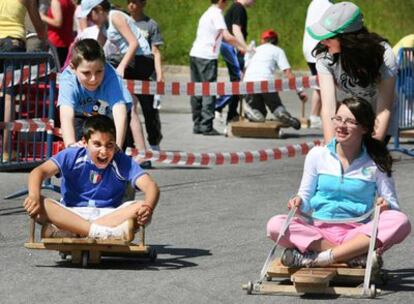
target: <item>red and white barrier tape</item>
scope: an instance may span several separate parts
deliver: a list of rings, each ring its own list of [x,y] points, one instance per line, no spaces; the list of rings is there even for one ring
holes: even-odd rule
[[[192,96],[238,95],[287,91],[292,91],[309,88],[318,88],[318,82],[317,76],[305,76],[288,79],[277,79],[273,81],[241,82],[162,82],[134,80],[124,80],[124,83],[130,92],[135,94],[152,95],[169,95]],[[21,70],[10,71],[0,75],[0,89],[14,85],[27,82],[29,79],[33,80],[46,75],[46,64],[38,65],[31,68],[25,67]],[[56,73],[49,71],[50,78],[56,76]],[[60,73],[57,76],[57,82],[59,82]],[[38,66],[38,72],[36,69]]]
[[[147,95],[169,95],[192,96],[237,95],[261,93],[265,93],[285,91],[292,91],[309,88],[318,88],[318,81],[317,76],[305,76],[288,79],[277,79],[273,81],[241,82],[204,82],[200,83],[192,82],[185,83],[177,82],[160,82],[150,81],[128,80],[124,80],[124,82],[131,93]]]
[[[47,133],[56,135],[60,135],[60,129],[54,127],[54,122],[52,119],[42,118],[35,118],[33,119],[22,119],[16,120],[12,122],[0,122],[0,129],[6,129],[15,132],[20,132],[24,133],[31,132],[42,132],[46,131]]]
[[[142,159],[160,162],[161,163],[192,166],[201,166],[224,165],[229,164],[231,165],[276,160],[288,157],[294,157],[298,155],[306,155],[312,147],[322,144],[320,140],[315,140],[312,142],[299,144],[287,145],[284,147],[254,151],[238,152],[196,153],[182,152],[150,151],[137,151],[139,150],[127,147],[126,154],[133,157],[137,156]]]
[[[33,65],[29,68],[28,66],[24,66],[23,69],[20,69],[12,71],[9,70],[2,74],[0,74],[0,89],[3,89],[3,87],[7,87],[14,86],[28,82],[29,78],[34,81],[40,77],[46,76],[47,64],[41,64],[39,65]],[[48,71],[49,77],[55,77],[56,73],[49,70]]]

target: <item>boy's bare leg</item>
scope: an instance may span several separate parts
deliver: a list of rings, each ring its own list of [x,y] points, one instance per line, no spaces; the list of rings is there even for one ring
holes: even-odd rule
[[[87,237],[89,232],[90,226],[91,224],[80,216],[76,214],[61,206],[53,200],[48,198],[42,198],[41,206],[42,206],[39,214],[40,218],[44,217],[59,228],[63,230],[69,231],[78,235],[82,237]]]
[[[131,218],[135,219],[137,217],[137,213],[140,208],[140,207],[143,202],[142,201],[131,204],[125,207],[120,208],[108,214],[97,219],[94,223],[104,226],[111,227],[115,227],[119,225],[125,221]],[[134,227],[137,228],[138,226],[136,221],[134,221]]]
[[[138,112],[138,100],[136,96],[132,94],[133,100],[133,105],[131,111],[131,119],[130,126],[132,134],[132,135],[136,149],[142,151],[146,150],[146,147],[142,128]]]

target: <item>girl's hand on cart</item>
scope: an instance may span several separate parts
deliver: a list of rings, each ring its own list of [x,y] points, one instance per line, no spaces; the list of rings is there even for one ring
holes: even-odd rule
[[[389,206],[385,199],[382,197],[378,197],[376,201],[376,205],[379,206],[380,206],[380,213],[384,211],[389,209]]]
[[[293,207],[297,207],[299,209],[302,202],[302,199],[298,196],[297,195],[289,199],[288,204],[287,206],[289,210],[293,208]]]

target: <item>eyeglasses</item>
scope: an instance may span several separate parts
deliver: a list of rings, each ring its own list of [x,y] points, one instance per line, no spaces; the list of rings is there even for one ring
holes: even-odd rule
[[[334,124],[341,125],[343,123],[345,126],[350,127],[354,127],[360,124],[356,121],[356,120],[348,118],[344,119],[340,116],[335,116],[331,118],[331,119]]]

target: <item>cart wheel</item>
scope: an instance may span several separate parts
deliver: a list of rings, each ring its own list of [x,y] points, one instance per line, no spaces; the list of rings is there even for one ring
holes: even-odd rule
[[[89,258],[89,253],[87,251],[83,251],[82,254],[82,267],[87,267]]]
[[[67,258],[67,253],[63,252],[59,252],[59,254],[62,260],[66,260]]]
[[[250,281],[249,281],[246,286],[246,293],[249,295],[251,295],[253,290],[253,283]]]
[[[376,296],[377,291],[375,285],[376,284],[371,284],[370,289],[370,298],[374,299]]]
[[[153,248],[152,247],[149,253],[149,256],[150,262],[154,263],[156,261],[157,257],[157,253],[155,249]]]

